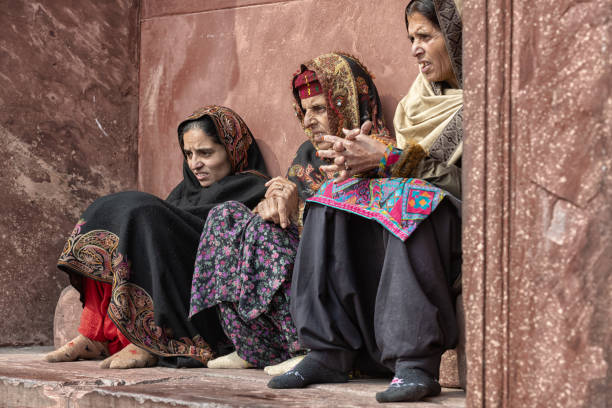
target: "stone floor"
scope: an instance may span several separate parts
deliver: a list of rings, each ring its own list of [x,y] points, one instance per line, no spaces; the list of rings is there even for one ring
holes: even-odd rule
[[[357,380],[344,384],[318,385],[299,390],[272,390],[265,386],[270,377],[259,370],[172,369],[159,367],[128,370],[102,370],[97,367],[97,362],[89,361],[50,364],[41,361],[41,356],[52,348],[37,347],[33,348],[0,348],[0,403],[2,408],[30,407],[85,408],[187,407],[191,408],[220,407],[365,407],[369,406],[431,408],[450,407],[454,408],[465,407],[465,394],[462,390],[444,389],[441,395],[423,402],[408,404],[378,404],[374,398],[374,393],[386,388],[387,380]]]

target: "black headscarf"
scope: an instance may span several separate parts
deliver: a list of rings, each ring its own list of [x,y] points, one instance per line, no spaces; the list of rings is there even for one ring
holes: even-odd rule
[[[214,123],[218,137],[224,146],[231,163],[232,174],[207,187],[202,187],[188,165],[185,157],[183,161],[183,181],[177,185],[167,197],[166,201],[200,218],[205,219],[210,209],[221,203],[232,200],[241,202],[252,209],[265,195],[265,183],[268,179],[263,158],[255,141],[248,127],[239,115],[230,109],[222,106],[211,105],[200,109],[192,114],[180,124],[179,128],[187,122],[199,119],[205,116],[209,117]],[[179,142],[182,149],[183,143],[182,136],[179,131]]]

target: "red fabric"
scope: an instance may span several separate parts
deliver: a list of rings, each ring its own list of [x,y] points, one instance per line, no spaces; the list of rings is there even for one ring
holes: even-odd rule
[[[323,92],[320,82],[318,80],[314,71],[307,70],[296,76],[294,83],[294,87],[298,90],[300,99],[304,99],[312,97],[318,95],[322,94]]]
[[[79,333],[92,340],[103,342],[108,341],[109,352],[111,355],[119,351],[131,343],[120,331],[108,316],[107,312],[112,292],[112,285],[83,277],[83,287],[85,298],[85,303],[81,318],[79,329]]]

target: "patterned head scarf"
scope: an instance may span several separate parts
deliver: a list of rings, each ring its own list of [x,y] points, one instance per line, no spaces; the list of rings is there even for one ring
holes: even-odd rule
[[[299,71],[295,74],[292,82],[293,92],[296,101],[294,105],[299,121],[303,124],[304,116],[298,87],[296,87],[296,81],[307,71],[313,71],[320,83],[327,102],[330,133],[343,138],[342,128],[351,129],[357,128],[368,119],[374,123],[372,132],[383,137],[389,137],[382,115],[382,106],[372,76],[365,67],[357,58],[341,52],[336,52],[322,55],[302,65]],[[306,136],[312,141],[312,134],[309,129],[305,129]]]
[[[312,60],[301,65],[300,70],[293,76],[292,87],[295,100],[294,107],[299,121],[303,125],[305,111],[302,107],[297,80],[302,77],[304,72],[311,71],[315,73],[317,79],[320,83],[327,102],[327,112],[330,129],[330,133],[339,137],[343,137],[342,128],[352,129],[357,128],[367,120],[371,120],[373,124],[372,133],[389,140],[389,133],[385,125],[382,115],[382,106],[372,76],[361,62],[356,58],[345,53],[335,52],[318,56]],[[322,172],[319,167],[328,163],[316,157],[316,149],[312,142],[313,136],[310,129],[304,128],[305,134],[309,140],[301,145],[287,174],[288,178],[297,184],[300,199],[305,200],[314,194],[327,179],[335,175]]]
[[[298,92],[300,99],[303,99],[313,97],[319,95],[323,93],[320,82],[318,80],[314,71],[307,70],[302,72],[298,75],[295,78],[293,86]]]
[[[433,0],[441,30],[444,35],[447,50],[450,58],[451,64],[460,88],[463,88],[462,65],[462,22],[461,18],[462,6],[462,0]]]
[[[249,129],[241,117],[232,110],[226,107],[214,105],[210,105],[199,109],[190,115],[178,125],[178,130],[188,122],[196,120],[206,116],[212,120],[216,129],[219,139],[224,146],[231,163],[232,170],[236,173],[248,170],[262,170],[265,174],[265,168],[262,163],[249,163],[249,149],[254,143],[254,139]],[[179,142],[182,150],[183,144],[182,136],[179,131]],[[251,160],[258,159],[261,156],[251,154]]]
[[[218,138],[224,146],[231,164],[233,174],[228,176],[207,187],[202,187],[189,167],[186,159],[183,160],[183,181],[176,186],[167,198],[168,202],[203,219],[207,217],[208,211],[216,205],[230,200],[239,201],[252,208],[262,199],[265,193],[265,183],[268,179],[263,158],[255,141],[248,127],[239,115],[229,108],[215,105],[211,105],[199,109],[180,123],[179,129],[188,122],[207,116],[212,120],[217,131]],[[182,151],[183,145],[182,136],[179,132],[179,142]]]

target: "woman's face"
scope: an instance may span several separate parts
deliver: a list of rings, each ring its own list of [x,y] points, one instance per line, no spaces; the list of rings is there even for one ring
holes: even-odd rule
[[[429,20],[425,16],[418,12],[414,12],[408,16],[408,35],[412,45],[412,55],[417,59],[419,66],[421,72],[429,82],[438,82],[445,81],[454,88],[459,87],[455,77],[445,43],[444,37],[441,31]]]
[[[224,147],[214,141],[215,140],[199,128],[193,128],[184,133],[183,138],[183,147],[189,167],[199,182],[202,187],[207,187],[231,174],[232,170],[230,161]]]
[[[310,130],[313,137],[326,135],[330,133],[326,99],[324,95],[320,94],[309,98],[301,99],[301,105],[305,112],[303,122],[305,129]],[[317,148],[323,150],[332,148],[332,144],[328,142],[313,142]]]

